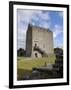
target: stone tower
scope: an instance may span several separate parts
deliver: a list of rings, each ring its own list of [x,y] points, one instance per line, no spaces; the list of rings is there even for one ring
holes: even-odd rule
[[[48,29],[44,29],[39,27],[33,26],[29,24],[26,36],[26,56],[29,57],[45,57],[49,55],[49,54],[53,54],[54,53],[53,50],[53,32]]]

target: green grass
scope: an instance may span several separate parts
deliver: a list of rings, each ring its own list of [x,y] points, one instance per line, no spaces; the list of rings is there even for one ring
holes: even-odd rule
[[[56,63],[55,62],[55,56],[53,55],[49,55],[48,57],[38,58],[32,58],[22,57],[18,57],[17,63],[17,67],[18,73],[17,71],[18,77],[18,78],[22,78],[23,76],[27,74],[31,74],[32,68],[45,66],[45,61],[47,65],[50,64]],[[28,59],[29,59],[29,60],[28,61]]]

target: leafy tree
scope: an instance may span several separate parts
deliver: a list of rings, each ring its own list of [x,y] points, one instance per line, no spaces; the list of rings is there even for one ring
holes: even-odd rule
[[[63,55],[63,49],[61,48],[54,48],[54,53],[57,55]]]
[[[17,50],[17,56],[25,56],[26,51],[24,49],[20,48]]]

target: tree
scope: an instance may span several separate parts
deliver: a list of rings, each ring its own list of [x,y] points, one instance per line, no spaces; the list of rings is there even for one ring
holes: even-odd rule
[[[63,55],[63,49],[61,48],[54,48],[54,53],[57,55]]]
[[[17,50],[17,56],[25,56],[25,52],[26,52],[24,49],[20,48]]]

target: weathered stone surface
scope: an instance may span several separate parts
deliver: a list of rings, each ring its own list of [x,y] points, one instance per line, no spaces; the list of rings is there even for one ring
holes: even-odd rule
[[[49,29],[45,29],[33,26],[29,25],[28,28],[26,38],[26,56],[31,57],[44,57],[50,55],[48,54],[53,54],[54,53],[53,50],[53,31],[52,33]]]

